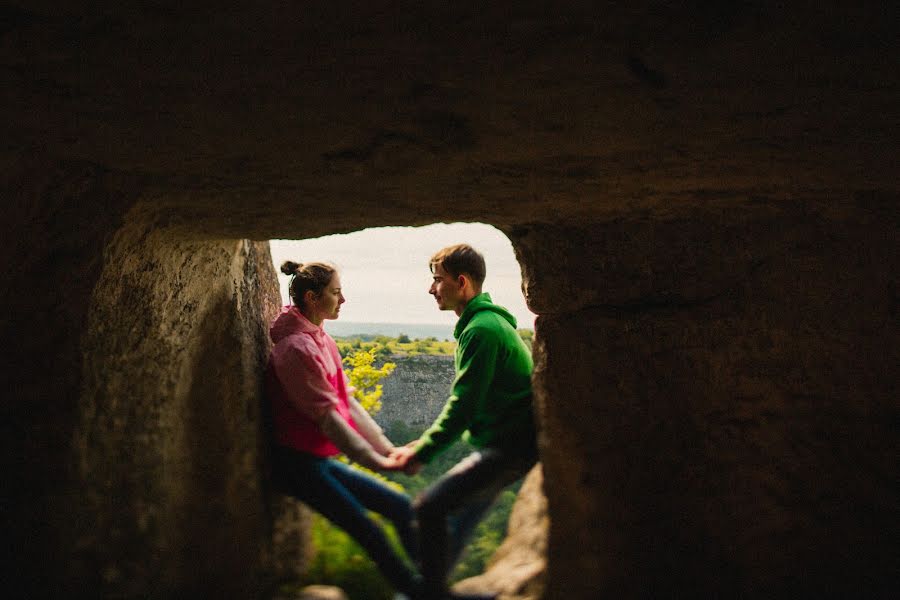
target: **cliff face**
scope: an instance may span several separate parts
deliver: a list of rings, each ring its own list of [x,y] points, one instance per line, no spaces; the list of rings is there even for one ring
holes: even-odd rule
[[[447,399],[454,376],[454,360],[452,356],[415,355],[417,356],[394,356],[389,359],[398,366],[392,374],[383,383],[382,408],[375,418],[382,427],[386,428],[396,421],[400,421],[413,428],[423,428],[428,426],[441,411]]]
[[[896,440],[900,305],[900,185],[897,178],[898,67],[896,2],[668,2],[590,3],[419,3],[392,11],[372,1],[353,4],[260,2],[224,9],[218,4],[173,2],[67,3],[17,0],[0,9],[0,186],[4,202],[0,333],[5,533],[4,578],[37,598],[88,590],[119,598],[154,592],[202,596],[252,589],[265,577],[282,536],[270,535],[279,519],[266,488],[259,390],[272,272],[264,266],[265,239],[310,237],[380,226],[477,220],[507,233],[521,263],[528,306],[535,312],[536,404],[549,517],[546,598],[887,596],[896,586]]]

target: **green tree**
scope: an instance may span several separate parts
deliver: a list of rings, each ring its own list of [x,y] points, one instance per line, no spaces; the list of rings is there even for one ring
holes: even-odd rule
[[[375,354],[376,363],[379,361],[386,361],[390,357],[392,353],[392,349],[389,345],[375,344],[369,349]]]
[[[399,343],[410,343],[410,339],[408,335],[404,333],[400,333],[400,334],[397,339],[398,344]]]
[[[385,346],[389,345],[393,338],[385,335],[377,335],[371,340],[378,344]]]

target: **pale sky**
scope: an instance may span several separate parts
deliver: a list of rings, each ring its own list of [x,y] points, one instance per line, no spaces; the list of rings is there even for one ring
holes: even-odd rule
[[[309,240],[270,240],[271,252],[280,283],[283,303],[288,304],[287,288],[290,278],[280,273],[280,266],[286,259],[298,262],[327,261],[338,266],[346,302],[342,307],[340,319],[347,322],[420,323],[453,325],[458,317],[451,311],[440,311],[427,291],[431,283],[428,260],[438,249],[457,243],[468,243],[484,255],[488,273],[482,290],[490,293],[494,302],[507,308],[517,318],[519,328],[533,328],[534,316],[527,308],[521,290],[521,273],[510,242],[500,230],[486,224],[454,223],[450,224],[436,224],[418,228],[404,227],[371,228],[349,234],[332,235]]]

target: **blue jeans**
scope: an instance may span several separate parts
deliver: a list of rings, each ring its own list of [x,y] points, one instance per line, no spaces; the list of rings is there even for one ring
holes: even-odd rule
[[[524,477],[537,461],[536,449],[512,451],[498,448],[486,448],[472,454],[461,461],[425,490],[415,501],[415,506],[422,545],[420,552],[422,571],[427,597],[442,598],[446,590],[446,578],[464,548],[467,539],[499,493],[508,485]]]
[[[274,465],[277,483],[289,494],[314,509],[354,538],[367,552],[381,572],[396,589],[406,593],[414,591],[416,574],[395,552],[382,530],[367,514],[367,509],[381,514],[393,523],[404,546],[411,557],[415,557],[417,545],[412,526],[414,515],[409,498],[378,480],[333,459],[322,458],[284,447],[276,447]]]

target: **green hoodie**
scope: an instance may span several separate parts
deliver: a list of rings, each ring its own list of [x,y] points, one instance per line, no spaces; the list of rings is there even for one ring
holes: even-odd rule
[[[456,376],[448,399],[441,414],[421,437],[416,449],[416,458],[425,464],[461,437],[476,447],[533,448],[535,435],[533,422],[531,377],[533,366],[531,354],[516,330],[516,320],[506,309],[492,303],[489,293],[481,293],[473,298],[466,306],[455,327],[454,336],[458,341],[455,357]]]

